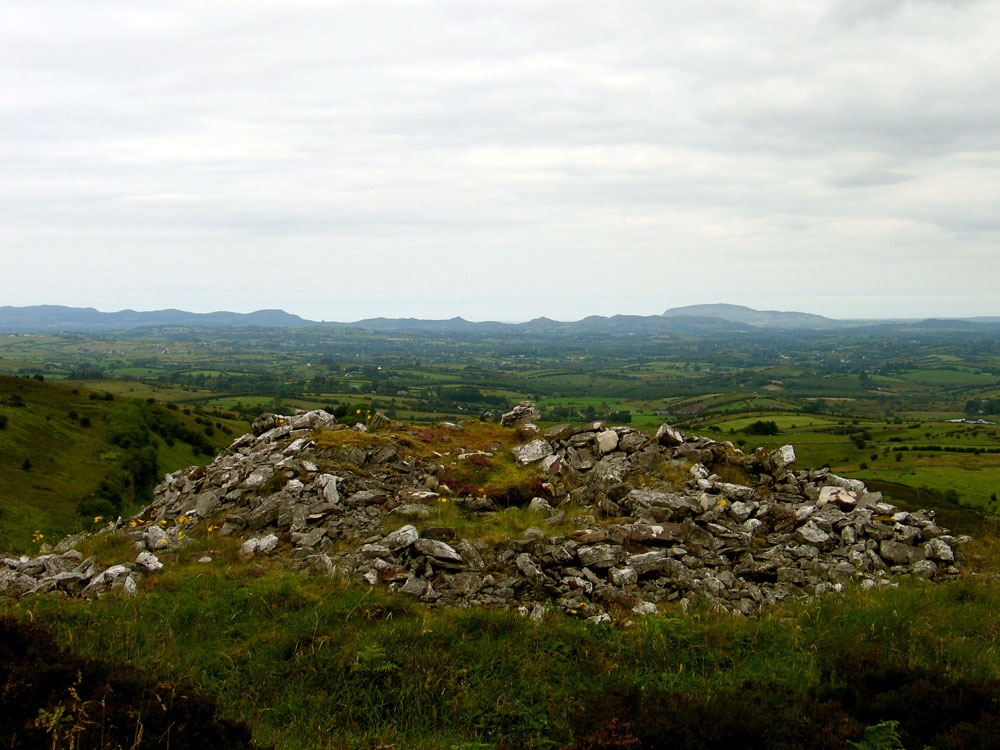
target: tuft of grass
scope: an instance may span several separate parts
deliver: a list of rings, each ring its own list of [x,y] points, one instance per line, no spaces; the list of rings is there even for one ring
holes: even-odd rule
[[[347,430],[321,430],[312,435],[318,449],[338,448],[348,446],[383,446],[391,444],[392,440],[388,436],[349,429]]]

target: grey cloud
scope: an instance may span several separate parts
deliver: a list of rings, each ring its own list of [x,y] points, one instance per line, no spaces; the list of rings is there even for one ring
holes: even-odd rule
[[[246,284],[269,271],[243,266],[247,257],[294,255],[300,268],[327,266],[331,249],[358,274],[384,274],[385,305],[446,272],[457,280],[489,274],[514,276],[543,259],[565,276],[564,289],[535,312],[555,316],[601,294],[627,312],[658,294],[652,280],[686,268],[692,295],[719,298],[715,267],[732,268],[730,294],[771,295],[775,285],[745,261],[766,256],[771,269],[803,281],[828,256],[840,261],[827,277],[840,279],[905,245],[913,272],[903,278],[875,269],[899,300],[945,246],[956,264],[978,255],[994,238],[1000,147],[1000,57],[993,31],[1000,23],[1000,1],[948,3],[877,0],[790,4],[709,0],[700,4],[523,1],[486,5],[462,2],[87,3],[37,1],[0,16],[0,246],[34,249],[50,293],[65,292],[76,278],[59,272],[61,253],[102,245],[95,262],[109,279],[131,247],[171,248],[219,268],[239,265]],[[993,304],[1000,263],[980,262],[981,304]],[[190,276],[162,265],[162,294],[188,294]],[[108,306],[142,308],[145,290],[124,278],[107,293],[137,295]],[[645,270],[634,278],[624,273],[610,293],[605,265],[617,257]],[[416,255],[429,260],[397,275],[384,270]],[[204,294],[230,294],[245,307],[254,305],[221,285],[204,284]],[[0,290],[33,303],[30,284],[7,288]],[[205,308],[237,306],[220,298]],[[442,313],[473,315],[455,306]],[[371,314],[411,314],[382,308]]]

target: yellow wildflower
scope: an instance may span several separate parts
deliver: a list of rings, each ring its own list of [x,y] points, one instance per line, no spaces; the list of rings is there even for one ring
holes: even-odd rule
[[[94,523],[98,523],[102,521],[103,520],[103,516],[95,516],[94,519]]]

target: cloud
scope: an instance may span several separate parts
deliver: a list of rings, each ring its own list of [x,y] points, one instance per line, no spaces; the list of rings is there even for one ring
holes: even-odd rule
[[[1000,156],[1000,56],[993,32],[1000,21],[1000,3],[863,0],[821,3],[578,3],[550,0],[483,5],[458,2],[118,2],[39,1],[0,8],[0,248],[29,265],[0,287],[8,304],[58,302],[141,309],[186,304],[199,309],[281,307],[313,317],[416,314],[416,310],[508,319],[512,283],[524,314],[567,318],[597,312],[657,312],[674,303],[680,277],[687,301],[761,299],[769,309],[818,298],[792,292],[822,279],[854,287],[861,274],[880,279],[858,308],[889,315],[932,272],[974,312],[994,313],[1000,263],[982,257],[998,241],[995,214]],[[327,278],[369,279],[378,292],[331,297]],[[938,272],[942,254],[957,267],[978,262],[976,278]]]

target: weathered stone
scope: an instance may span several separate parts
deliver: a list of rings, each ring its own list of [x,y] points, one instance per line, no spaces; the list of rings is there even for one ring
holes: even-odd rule
[[[551,513],[553,510],[552,506],[548,502],[548,501],[541,497],[533,497],[528,506],[530,511],[544,513]]]
[[[253,471],[244,481],[243,485],[247,488],[254,489],[259,487],[265,483],[274,473],[274,469],[270,466],[263,466]]]
[[[532,560],[531,555],[525,552],[518,555],[515,560],[516,565],[529,581],[536,585],[540,585],[548,582],[547,578],[539,565]]]
[[[251,425],[251,430],[254,436],[259,436],[277,427],[283,423],[284,419],[277,414],[269,413],[264,413],[257,417]]]
[[[420,597],[427,591],[428,583],[412,574],[407,577],[405,582],[400,588],[400,592],[413,596]]]
[[[440,497],[439,493],[427,490],[409,489],[404,489],[397,493],[396,497],[403,502],[426,503],[433,501]]]
[[[467,540],[462,539],[453,547],[461,555],[462,559],[467,566],[475,570],[482,570],[485,565],[482,556],[473,544]]]
[[[796,454],[793,446],[786,444],[777,449],[770,454],[775,470],[776,475],[780,478],[793,468],[796,461]]]
[[[552,445],[546,440],[540,438],[531,442],[513,447],[512,451],[517,461],[522,465],[527,465],[542,460],[553,453]]]
[[[848,580],[871,586],[891,584],[890,574],[956,577],[957,539],[935,525],[933,513],[901,512],[858,482],[831,475],[828,470],[792,471],[793,450],[757,451],[748,459],[732,446],[663,430],[653,442],[635,429],[594,423],[575,430],[563,425],[549,431],[533,474],[543,481],[547,496],[534,499],[529,508],[549,514],[557,498],[562,508],[549,519],[562,525],[571,513],[581,516],[575,531],[529,529],[520,538],[492,541],[461,539],[455,527],[405,527],[384,535],[382,529],[390,514],[426,516],[438,502],[456,503],[467,514],[487,514],[500,510],[495,501],[448,489],[456,462],[497,455],[503,446],[462,447],[459,429],[450,439],[456,447],[430,458],[412,450],[412,442],[380,436],[379,444],[316,449],[310,430],[339,428],[319,412],[274,419],[262,434],[238,439],[208,466],[174,472],[163,479],[142,518],[156,524],[108,527],[100,533],[123,535],[137,544],[136,571],[148,572],[154,546],[177,547],[202,529],[176,521],[183,514],[226,519],[218,535],[250,533],[241,550],[246,557],[276,550],[281,533],[283,562],[294,569],[314,568],[331,577],[341,571],[418,596],[427,606],[521,606],[526,617],[555,603],[581,617],[598,617],[608,605],[628,609],[642,599],[650,612],[660,600],[689,603],[702,598],[721,611],[746,614],[795,594],[835,592]],[[133,591],[140,575],[127,565],[103,571],[63,544],[58,555],[0,559],[0,589],[21,596],[55,590],[71,596],[97,596],[109,590]],[[762,500],[753,487],[724,482],[715,474],[727,460],[754,473],[766,491]],[[680,485],[663,481],[667,461],[684,471],[684,456],[696,463]]]
[[[215,509],[219,504],[219,491],[207,491],[198,495],[195,501],[194,513],[202,518],[207,518]]]
[[[655,435],[655,440],[661,444],[668,447],[682,444],[685,440],[683,433],[664,422],[658,429]]]
[[[321,489],[324,500],[334,505],[339,504],[341,499],[338,488],[338,484],[340,477],[329,474],[322,474],[316,478],[315,485]]]
[[[662,524],[633,524],[627,534],[627,540],[634,543],[643,544],[670,544],[681,541],[686,535],[686,527],[679,523],[664,523]]]
[[[955,557],[952,548],[940,538],[934,538],[924,545],[924,552],[926,557],[931,559],[949,563],[954,561]]]
[[[148,551],[144,551],[139,553],[136,559],[136,564],[149,572],[156,572],[163,568],[163,564],[161,563],[156,555]]]
[[[573,435],[574,429],[569,423],[559,423],[546,428],[542,433],[545,438],[555,441],[561,441],[566,440]]]
[[[885,539],[880,542],[879,549],[879,555],[885,560],[893,564],[904,565],[910,565],[925,558],[925,551],[921,548],[915,547],[888,539]]]
[[[412,525],[406,525],[388,534],[383,540],[383,544],[391,550],[396,551],[407,547],[413,544],[419,539],[420,535],[417,529]]]
[[[690,461],[697,463],[711,462],[712,458],[712,454],[710,450],[706,448],[700,448],[695,445],[687,443],[682,443],[676,447],[676,454]]]
[[[169,538],[163,529],[157,526],[151,526],[144,532],[144,539],[147,549],[152,550],[156,550],[165,549],[170,543]]]
[[[549,455],[542,459],[540,466],[542,472],[548,475],[554,475],[559,473],[563,466],[563,458],[558,455]]]
[[[615,545],[602,544],[586,547],[582,547],[577,551],[577,555],[580,561],[584,566],[592,568],[607,568],[615,564],[624,558],[625,554],[623,549]]]
[[[523,439],[533,438],[541,432],[540,428],[535,423],[528,421],[530,422],[522,422],[517,425],[516,430],[518,435]]]
[[[510,411],[505,413],[501,417],[501,425],[506,426],[510,426],[522,421],[533,422],[541,419],[541,413],[531,401],[522,401]]]
[[[822,505],[832,503],[845,510],[850,510],[858,506],[862,496],[860,493],[836,486],[827,486],[820,489],[817,504]]]
[[[715,482],[715,488],[725,496],[728,500],[734,501],[753,502],[757,497],[757,493],[754,488],[738,484],[721,482]]]
[[[672,492],[641,489],[635,489],[630,491],[622,503],[634,510],[641,510],[654,511],[654,509],[661,509],[668,512],[664,514],[652,514],[659,520],[665,520],[669,517],[674,516],[681,517],[701,511],[699,499],[688,495]],[[664,515],[663,519],[659,519],[658,515]]]
[[[617,433],[612,430],[606,430],[597,434],[595,439],[598,450],[602,455],[612,452],[618,447],[619,437]]]
[[[423,554],[434,558],[440,561],[445,561],[459,563],[463,562],[461,555],[452,547],[446,543],[438,540],[425,539],[421,538],[414,542],[413,546],[419,552]]]
[[[271,552],[277,547],[279,540],[277,536],[273,534],[269,534],[261,537],[248,539],[242,544],[240,552],[245,556],[252,556],[256,554],[265,554]]]
[[[388,493],[381,490],[361,490],[351,494],[344,502],[349,506],[355,506],[375,504],[384,502],[388,497]]]
[[[620,436],[618,448],[628,453],[633,453],[640,450],[646,446],[649,442],[647,437],[638,431],[630,431]]]
[[[830,539],[830,535],[819,526],[814,520],[811,520],[796,529],[795,536],[804,543],[812,545],[823,545]]]
[[[912,567],[912,572],[915,576],[927,578],[933,578],[938,574],[939,570],[938,566],[931,560],[924,559],[916,561]]]
[[[609,579],[614,586],[623,587],[636,583],[638,579],[638,575],[636,570],[630,567],[624,567],[620,568],[613,568],[609,570]]]
[[[826,479],[826,485],[838,487],[854,492],[859,493],[866,493],[866,488],[863,482],[860,480],[844,478],[833,474],[829,474]]]
[[[727,512],[737,523],[743,523],[748,520],[753,511],[753,506],[745,502],[736,499],[729,507]]]
[[[292,535],[295,542],[296,546],[306,548],[311,548],[316,546],[323,538],[327,532],[326,527],[318,527],[296,538],[295,534]]]

